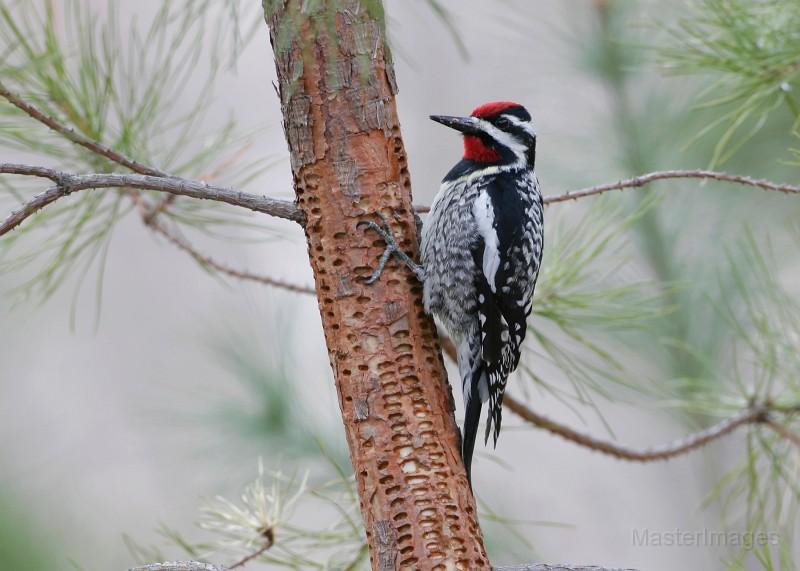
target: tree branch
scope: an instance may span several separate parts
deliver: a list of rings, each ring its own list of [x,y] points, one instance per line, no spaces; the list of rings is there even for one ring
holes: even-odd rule
[[[0,235],[8,232],[34,213],[71,192],[93,188],[127,187],[144,190],[152,190],[227,203],[303,224],[303,216],[293,202],[249,194],[200,182],[164,174],[152,175],[91,174],[77,175],[37,166],[14,164],[0,164],[0,173],[39,177],[53,180],[58,186],[36,196],[19,210],[12,213],[0,227]],[[544,203],[551,204],[597,195],[614,190],[644,186],[652,182],[664,179],[688,178],[712,179],[756,187],[765,190],[800,195],[800,187],[792,185],[775,183],[767,180],[703,170],[674,170],[655,172],[629,179],[547,197]],[[161,172],[126,158],[115,151],[81,139],[90,148],[98,147],[97,152],[123,165],[142,173]],[[416,207],[417,212],[427,212],[429,207]]]
[[[147,210],[144,202],[138,193],[130,192],[131,197],[139,210],[143,223],[161,235],[171,243],[191,256],[200,263],[232,277],[256,282],[284,289],[298,293],[315,294],[314,288],[294,284],[281,280],[231,268],[197,251],[186,241],[173,234],[162,225],[156,221],[156,216],[165,210],[171,203],[175,196],[182,194],[192,196],[190,192],[200,187],[211,192],[222,191],[236,202],[221,200],[228,203],[251,208],[247,205],[254,200],[258,202],[265,200],[272,202],[262,204],[272,210],[277,204],[286,215],[282,217],[298,221],[301,217],[299,212],[292,203],[248,195],[221,188],[174,177],[150,178],[147,182],[159,187],[150,189],[173,193],[157,203],[154,208]],[[97,177],[102,181],[104,177],[132,177],[136,175],[74,175],[42,167],[16,164],[0,164],[0,173],[30,176],[49,179],[56,183],[56,187],[34,197],[20,209],[14,212],[0,224],[0,236],[10,231],[36,212],[62,197],[76,190],[80,190],[79,183],[85,177]],[[175,191],[175,181],[186,181],[185,192]],[[124,185],[128,188],[142,188],[142,186]],[[202,197],[218,201],[213,195]],[[248,204],[242,203],[242,197],[246,197]],[[110,182],[120,182],[118,178],[114,178]]]
[[[767,417],[764,422],[768,427],[782,437],[791,442],[799,448],[800,448],[800,435],[792,431],[786,426],[778,422],[771,417]]]
[[[300,285],[267,276],[236,269],[219,262],[195,249],[188,241],[170,231],[156,219],[157,215],[166,209],[165,203],[166,199],[159,201],[153,208],[148,209],[144,200],[138,192],[131,191],[130,196],[136,206],[144,225],[164,238],[180,250],[188,254],[199,263],[221,273],[237,279],[251,281],[297,293],[316,295],[314,288]],[[176,195],[168,195],[168,199]]]
[[[24,175],[48,178],[55,182],[57,186],[35,196],[0,224],[0,237],[15,228],[29,217],[57,200],[74,192],[90,189],[115,188],[128,188],[159,191],[177,195],[226,203],[300,223],[304,218],[293,202],[258,196],[196,181],[175,177],[161,177],[148,175],[114,174],[95,174],[77,175],[54,170],[15,164],[0,164],[0,173]]]
[[[695,450],[732,432],[743,425],[752,424],[765,424],[782,436],[800,445],[800,437],[781,424],[770,418],[769,413],[779,411],[767,404],[754,404],[730,418],[722,421],[708,428],[667,444],[641,450],[637,450],[611,442],[602,440],[580,432],[537,413],[507,393],[503,400],[504,408],[512,412],[530,424],[548,431],[578,445],[609,455],[622,460],[637,462],[648,462],[672,458]],[[457,361],[457,349],[450,338],[440,333],[442,349],[453,361]],[[791,412],[795,410],[790,407],[785,412]]]
[[[274,544],[274,535],[272,529],[268,529],[265,534],[265,542],[258,549],[247,555],[228,567],[230,571],[243,567],[248,563],[256,559],[270,549]]]
[[[265,541],[260,547],[229,566],[218,565],[197,561],[178,561],[149,564],[144,566],[129,569],[129,571],[232,571],[243,567],[263,554],[273,547],[274,543],[274,533],[272,529],[268,529],[263,534]]]
[[[175,194],[220,201],[303,224],[303,216],[292,202],[244,193],[178,177],[174,177],[125,157],[113,150],[75,135],[80,140],[75,142],[87,147],[112,160],[142,174],[185,182],[188,188],[203,187],[209,190],[220,189],[233,196],[228,198],[220,196],[211,196],[200,193],[193,194],[171,190],[175,185],[159,185],[152,181],[127,185],[135,188],[168,192]],[[642,187],[659,180],[688,178],[699,179],[710,179],[744,185],[787,194],[800,194],[800,186],[777,183],[767,180],[706,170],[671,170],[654,172],[621,181],[586,188],[546,197],[543,203],[552,204],[603,194],[610,191]],[[87,188],[105,188],[121,185],[105,183],[100,179],[91,187],[91,177],[113,176],[97,174],[78,175],[63,173],[47,168],[25,165],[1,164],[0,173],[15,174],[48,178],[57,183],[68,181],[79,190]],[[429,206],[414,206],[417,213],[429,212]],[[75,132],[55,122],[58,132]],[[36,210],[42,208],[65,194],[51,199]],[[76,178],[81,179],[80,184],[74,182]],[[255,201],[256,207],[250,202]]]
[[[675,170],[657,171],[612,183],[594,186],[568,192],[558,195],[549,196],[544,198],[544,204],[553,204],[602,194],[610,191],[642,187],[655,181],[669,179],[709,179],[755,187],[768,191],[774,191],[789,194],[800,194],[800,186],[777,183],[763,179],[755,179],[747,176],[735,175],[714,171],[696,169],[694,170]]]
[[[251,281],[265,285],[282,289],[296,293],[311,295],[317,295],[313,287],[301,285],[268,276],[237,269],[224,264],[198,251],[185,240],[169,231],[155,219],[144,223],[172,244],[189,255],[202,265],[209,267],[221,273],[240,280]]]
[[[524,420],[574,443],[622,460],[637,462],[648,462],[673,458],[697,449],[732,432],[743,425],[765,423],[767,416],[767,409],[762,406],[754,406],[744,410],[739,413],[708,428],[667,444],[639,450],[599,439],[572,429],[535,412],[509,395],[504,396],[504,406]]]

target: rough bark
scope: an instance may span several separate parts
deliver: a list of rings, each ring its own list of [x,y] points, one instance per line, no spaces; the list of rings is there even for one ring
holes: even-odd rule
[[[392,262],[376,285],[362,283],[384,249],[383,240],[358,227],[358,222],[382,212],[392,224],[400,247],[416,254],[417,239],[412,207],[410,178],[395,105],[396,88],[392,66],[386,55],[380,2],[351,0],[280,0],[264,3],[277,67],[285,133],[289,144],[297,203],[306,218],[305,228],[325,335],[357,483],[373,570],[490,570],[474,504],[460,456],[458,431],[453,414],[453,402],[433,321],[423,311],[420,285],[411,273]]]

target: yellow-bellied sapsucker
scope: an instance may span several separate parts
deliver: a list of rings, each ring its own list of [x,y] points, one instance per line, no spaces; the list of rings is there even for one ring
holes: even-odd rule
[[[482,404],[489,401],[485,441],[493,430],[495,446],[501,426],[503,396],[508,376],[518,365],[543,250],[543,203],[534,169],[536,135],[528,110],[516,103],[504,101],[488,103],[476,108],[469,117],[430,116],[433,120],[464,133],[464,156],[445,177],[422,229],[420,266],[398,249],[385,220],[383,226],[367,222],[387,240],[388,248],[371,280],[377,279],[390,255],[394,254],[410,267],[423,283],[425,309],[441,320],[458,347],[458,363],[466,409],[461,452],[471,482],[471,464]]]

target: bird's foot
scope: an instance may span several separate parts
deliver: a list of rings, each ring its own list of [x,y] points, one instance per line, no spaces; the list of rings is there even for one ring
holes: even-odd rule
[[[393,256],[406,266],[413,272],[420,282],[424,281],[424,271],[423,267],[415,262],[404,252],[400,248],[392,234],[391,228],[386,217],[378,211],[377,216],[381,219],[382,225],[372,221],[362,221],[358,223],[358,227],[364,226],[376,232],[382,237],[386,244],[386,248],[380,258],[377,266],[370,276],[365,281],[366,284],[373,284],[379,279],[389,259]]]

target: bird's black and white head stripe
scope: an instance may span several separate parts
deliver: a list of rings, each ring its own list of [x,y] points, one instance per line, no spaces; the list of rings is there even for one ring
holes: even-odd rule
[[[434,120],[464,133],[464,160],[495,166],[533,168],[535,160],[536,132],[530,115],[524,107],[512,102],[496,102],[477,107],[469,117],[430,116]]]

